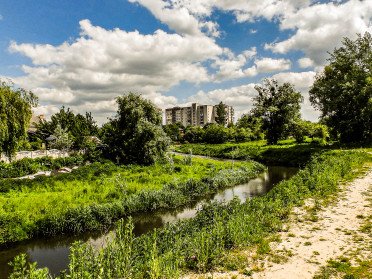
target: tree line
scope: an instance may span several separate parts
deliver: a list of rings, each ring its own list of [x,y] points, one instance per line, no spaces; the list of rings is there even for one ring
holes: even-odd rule
[[[98,127],[91,114],[76,114],[68,108],[62,107],[59,112],[53,115],[50,121],[43,121],[38,124],[36,133],[28,135],[27,130],[32,114],[32,107],[37,106],[38,100],[34,94],[5,82],[0,83],[0,151],[11,157],[18,150],[27,145],[39,146],[49,138],[52,146],[59,148],[84,149],[90,152],[97,152],[98,156],[104,155],[117,163],[151,164],[164,156],[170,141],[191,142],[222,143],[228,141],[240,142],[265,138],[269,144],[275,144],[280,140],[292,136],[298,142],[303,142],[306,137],[317,138],[322,142],[330,138],[343,143],[372,143],[372,37],[367,31],[363,36],[359,34],[355,42],[345,37],[341,47],[334,50],[323,70],[317,74],[314,82],[309,92],[312,105],[322,113],[318,124],[301,119],[300,108],[304,97],[289,83],[280,84],[274,79],[266,79],[262,84],[255,87],[258,93],[253,102],[253,109],[238,120],[236,124],[225,127],[225,110],[222,101],[218,106],[216,124],[206,124],[203,128],[194,126],[184,127],[178,123],[162,127],[161,115],[156,107],[149,101],[144,99],[138,94],[130,93],[117,98],[118,109],[116,115],[108,120],[102,127]]]

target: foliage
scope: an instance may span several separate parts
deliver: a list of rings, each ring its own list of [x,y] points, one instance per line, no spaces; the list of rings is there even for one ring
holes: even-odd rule
[[[24,158],[20,160],[14,161],[8,164],[6,163],[0,163],[0,178],[15,178],[27,175],[33,174],[39,171],[55,170],[64,167],[78,166],[83,164],[84,160],[82,156],[71,156],[67,157],[53,159],[52,157],[44,157],[32,159],[30,158]],[[0,192],[2,192],[4,188],[2,187],[6,184],[3,180],[0,184]],[[18,183],[13,181],[13,185]]]
[[[339,152],[329,152],[313,159],[306,168],[290,179],[280,183],[270,192],[265,196],[248,199],[242,204],[236,199],[227,204],[214,203],[205,205],[197,214],[195,218],[168,225],[163,230],[156,230],[138,237],[133,236],[133,227],[131,219],[119,222],[114,238],[107,246],[97,251],[87,244],[77,243],[71,247],[70,264],[68,270],[60,278],[122,278],[126,276],[132,278],[170,278],[179,277],[182,272],[189,270],[204,272],[219,264],[226,250],[242,247],[265,244],[265,239],[281,230],[283,223],[287,220],[292,208],[301,205],[305,199],[312,197],[318,199],[326,198],[336,193],[340,181],[349,177],[353,170],[359,168],[369,159],[366,153],[337,151]],[[27,269],[25,264],[19,269]]]
[[[202,127],[198,126],[188,126],[185,131],[184,137],[184,141],[191,143],[196,143],[203,142],[204,138],[204,134],[205,132]]]
[[[69,150],[71,147],[73,143],[69,134],[66,128],[64,130],[59,123],[57,126],[52,135],[53,136],[56,138],[54,140],[50,142],[50,147],[53,148],[61,150]]]
[[[43,121],[38,124],[36,133],[39,138],[44,140],[49,136],[55,133],[55,132],[59,125],[64,131],[68,133],[73,141],[73,148],[77,149],[81,149],[86,147],[87,143],[87,137],[92,136],[98,136],[98,127],[92,116],[90,112],[86,112],[85,116],[79,113],[75,115],[71,109],[63,106],[58,113],[52,115],[50,121]]]
[[[0,153],[3,152],[10,158],[12,158],[21,141],[26,139],[27,132],[32,114],[31,108],[37,105],[37,97],[32,92],[19,88],[15,88],[10,84],[0,81]]]
[[[294,137],[298,143],[302,143],[305,141],[305,137],[306,137],[313,138],[311,139],[317,138],[321,144],[325,144],[329,138],[329,135],[327,126],[323,124],[317,123],[313,123],[309,121],[301,120],[297,120],[293,125],[291,128],[291,133]]]
[[[164,131],[170,139],[174,142],[179,142],[183,140],[183,132],[185,128],[181,123],[174,123],[176,124],[172,124],[164,125],[163,128]]]
[[[358,38],[354,41],[344,38],[342,47],[335,49],[328,60],[329,64],[324,68],[323,72],[317,75],[314,83],[310,91],[310,100],[314,106],[322,112],[322,118],[335,134],[339,135],[341,142],[347,143],[364,141],[367,142],[372,142],[372,36],[367,31],[364,36],[358,35]]]
[[[105,126],[103,140],[109,147],[107,151],[112,159],[121,163],[132,163],[144,165],[150,165],[154,163],[158,160],[164,157],[169,144],[169,139],[164,132],[161,126],[161,115],[158,110],[152,102],[144,99],[138,94],[131,93],[117,98],[118,109],[117,114],[114,118],[110,120],[109,124]]]
[[[258,95],[254,100],[254,107],[253,112],[255,116],[262,118],[263,128],[266,132],[267,138],[269,144],[276,144],[278,140],[284,137],[290,126],[293,122],[300,118],[300,104],[303,99],[301,94],[295,90],[292,84],[288,83],[284,83],[283,85],[279,85],[275,79],[270,80],[266,78],[263,86],[257,86],[254,88],[258,91]]]
[[[227,141],[228,139],[228,129],[221,125],[215,124],[209,124],[204,127],[204,142],[214,144],[219,143],[223,143]]]
[[[226,112],[226,105],[221,101],[216,107],[216,115],[215,120],[217,124],[225,126],[226,124],[227,113]]]
[[[251,139],[252,140],[260,140],[264,138],[264,136],[262,126],[262,118],[258,117],[251,113],[247,113],[249,114],[244,114],[237,122],[237,126],[238,128],[242,128],[249,129],[251,134],[252,134]]]
[[[181,156],[174,156],[168,163],[160,162],[151,166],[118,166],[110,162],[91,164],[72,171],[71,173],[48,177],[39,177],[33,180],[0,180],[0,244],[8,243],[39,236],[48,236],[66,233],[79,233],[85,230],[95,230],[109,227],[120,217],[140,212],[152,211],[159,209],[174,208],[194,202],[223,188],[246,182],[264,170],[263,165],[253,162],[224,162],[208,159],[193,158],[191,164]]]

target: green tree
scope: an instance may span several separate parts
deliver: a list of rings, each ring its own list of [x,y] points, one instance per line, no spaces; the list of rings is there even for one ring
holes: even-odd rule
[[[183,140],[183,132],[185,128],[184,127],[180,122],[172,124],[164,125],[163,128],[164,132],[169,136],[171,140],[175,142],[179,142]]]
[[[216,107],[216,115],[215,119],[216,123],[224,126],[226,123],[227,114],[226,111],[226,105],[221,101]]]
[[[276,144],[280,138],[282,138],[289,129],[290,125],[295,122],[300,118],[300,103],[304,100],[300,92],[295,91],[294,86],[288,82],[281,85],[274,79],[265,79],[263,86],[257,86],[254,88],[258,91],[258,95],[254,100],[254,107],[253,112],[256,117],[261,117],[263,125],[263,128],[266,132],[267,140],[269,144]]]
[[[329,59],[329,63],[320,74],[317,75],[314,83],[310,91],[310,100],[315,107],[321,111],[321,116],[325,123],[333,130],[333,134],[337,134],[342,142],[349,142],[372,141],[372,37],[370,33],[366,32],[364,36],[359,35],[355,42],[347,38],[343,38],[343,46],[334,50]]]
[[[0,82],[0,152],[3,152],[11,159],[20,143],[27,138],[27,132],[32,114],[32,107],[37,106],[37,97],[31,92],[20,88],[16,88],[11,84],[1,81]]]
[[[264,135],[263,133],[262,122],[262,118],[256,116],[252,113],[248,113],[243,115],[239,120],[238,118],[237,125],[235,125],[239,128],[243,128],[250,132],[250,140],[256,140],[263,139]]]
[[[87,137],[92,136],[98,135],[98,127],[92,116],[90,112],[86,112],[85,116],[79,113],[75,115],[71,109],[63,106],[60,111],[55,114],[51,116],[51,120],[42,122],[37,125],[37,133],[40,138],[44,139],[50,135],[53,134],[58,125],[60,125],[62,129],[66,129],[70,136],[73,141],[73,147],[76,149],[81,149],[86,147],[87,143]]]
[[[207,143],[215,144],[220,143],[224,143],[228,140],[229,134],[228,128],[225,128],[224,126],[216,124],[209,124],[204,127],[204,132],[205,130],[204,137],[204,141]]]
[[[144,165],[148,165],[152,164],[159,159],[163,158],[169,145],[170,141],[163,130],[161,124],[161,115],[158,110],[151,101],[143,99],[139,94],[130,93],[117,98],[118,110],[116,116],[109,121],[103,128],[103,142],[108,145],[108,152],[111,158],[121,163],[132,163]]]
[[[186,141],[190,143],[198,143],[203,142],[204,138],[204,135],[205,131],[199,126],[189,126],[187,127],[186,127],[184,136],[183,137],[184,141]]]
[[[72,139],[67,130],[67,128],[61,128],[63,127],[59,124],[57,124],[57,126],[55,130],[54,131],[53,135],[55,138],[55,140],[50,143],[50,147],[55,148],[61,150],[68,151],[71,147],[73,143]]]

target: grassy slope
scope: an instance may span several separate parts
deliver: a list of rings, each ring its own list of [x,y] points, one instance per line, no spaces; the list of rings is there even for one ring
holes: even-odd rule
[[[191,163],[181,156],[175,156],[172,163],[152,165],[147,167],[139,166],[117,166],[111,163],[102,164],[98,163],[83,167],[69,174],[52,177],[44,177],[33,181],[27,180],[18,181],[10,180],[3,180],[0,184],[0,244],[29,238],[35,235],[51,235],[66,232],[79,232],[85,229],[95,229],[102,225],[109,225],[120,216],[131,213],[159,208],[174,207],[190,202],[192,198],[200,197],[216,190],[206,186],[200,181],[217,177],[222,171],[232,169],[236,171],[244,170],[246,180],[263,170],[263,166],[252,162],[236,162],[235,164],[213,160],[193,158]],[[185,183],[195,183],[195,191],[182,199],[182,193],[178,193],[177,190],[181,191]],[[168,202],[165,198],[171,198],[172,191],[170,187],[177,188],[173,192],[180,195]],[[230,179],[228,183],[234,184],[241,181]]]
[[[303,166],[310,160],[313,155],[321,153],[322,151],[330,149],[330,147],[325,147],[310,143],[296,144],[294,140],[285,140],[281,141],[276,145],[267,145],[265,140],[257,141],[242,143],[210,144],[185,144],[174,147],[175,151],[185,153],[189,153],[222,158],[245,159],[252,159],[267,164],[297,166]]]
[[[314,159],[307,164],[306,168],[287,181],[282,182],[265,196],[252,199],[243,204],[233,201],[227,205],[219,204],[211,204],[198,213],[195,218],[170,225],[165,229],[134,238],[131,232],[132,228],[130,223],[119,227],[116,237],[109,245],[98,253],[94,252],[89,246],[78,244],[72,247],[71,262],[68,272],[72,278],[139,278],[172,278],[177,277],[185,270],[205,271],[212,268],[219,263],[226,250],[234,248],[260,244],[265,245],[265,238],[280,230],[294,206],[301,205],[305,199],[310,197],[320,199],[332,197],[338,189],[340,181],[353,177],[354,171],[359,168],[367,161],[372,159],[366,153],[345,151],[330,151]],[[17,261],[18,267],[15,271],[14,278],[24,271],[25,264],[21,256]],[[38,275],[42,278],[47,278],[47,270],[31,270],[29,275]]]

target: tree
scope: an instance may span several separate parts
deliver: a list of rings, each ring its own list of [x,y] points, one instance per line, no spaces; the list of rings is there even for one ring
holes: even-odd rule
[[[347,142],[372,141],[372,37],[370,33],[366,32],[364,36],[359,35],[355,42],[347,38],[343,38],[343,46],[334,50],[329,59],[329,63],[320,74],[317,75],[314,83],[310,91],[310,101],[322,113],[321,117],[324,121],[332,130],[333,134],[337,134],[342,142],[349,143]]]
[[[190,143],[199,143],[203,141],[205,132],[200,126],[189,126],[185,129],[185,133],[183,137],[184,141],[186,141]]]
[[[73,141],[73,147],[77,149],[81,149],[85,147],[87,143],[86,141],[88,136],[94,136],[98,135],[98,127],[92,116],[90,112],[86,112],[85,116],[79,113],[75,115],[71,109],[63,106],[58,113],[51,116],[51,120],[42,122],[37,125],[37,133],[40,138],[44,139],[53,133],[59,124],[63,130],[64,128],[70,135],[70,137]]]
[[[110,157],[120,163],[132,163],[144,165],[148,165],[152,164],[159,159],[163,158],[171,140],[166,135],[161,126],[161,115],[156,107],[149,101],[142,98],[139,94],[130,93],[117,98],[118,110],[116,116],[109,121],[103,128],[103,142],[109,146],[107,151]]]
[[[254,98],[254,107],[253,112],[256,117],[262,118],[263,128],[266,132],[267,140],[269,144],[276,144],[280,138],[282,138],[288,130],[290,125],[300,118],[300,103],[304,100],[300,92],[295,91],[294,86],[288,82],[281,85],[274,79],[264,79],[264,86],[256,86],[255,88],[258,92],[258,96]]]
[[[57,126],[55,130],[54,131],[53,135],[55,138],[55,140],[51,142],[50,146],[53,148],[55,148],[61,150],[69,150],[71,147],[73,143],[73,142],[66,128],[65,129],[59,124],[57,124]]]
[[[221,101],[216,107],[216,115],[215,119],[216,123],[221,125],[225,126],[227,114],[226,111],[226,105]]]
[[[32,115],[32,107],[37,106],[37,97],[32,92],[19,88],[14,88],[13,84],[0,81],[0,152],[4,152],[11,160],[20,142],[27,138],[27,130],[29,126]]]
[[[184,127],[181,123],[177,122],[177,123],[165,125],[163,127],[164,132],[169,136],[172,141],[177,142],[183,141],[182,140],[183,132],[185,128]]]
[[[209,124],[204,127],[204,132],[205,130],[204,137],[204,141],[207,143],[215,144],[220,143],[225,143],[228,139],[229,134],[228,133],[228,129],[223,126],[215,124]]]
[[[250,137],[251,140],[256,140],[263,139],[264,136],[262,126],[262,121],[261,117],[256,116],[252,113],[248,113],[243,115],[239,120],[238,118],[237,125],[235,125],[239,128],[243,128],[250,132],[251,136]]]

